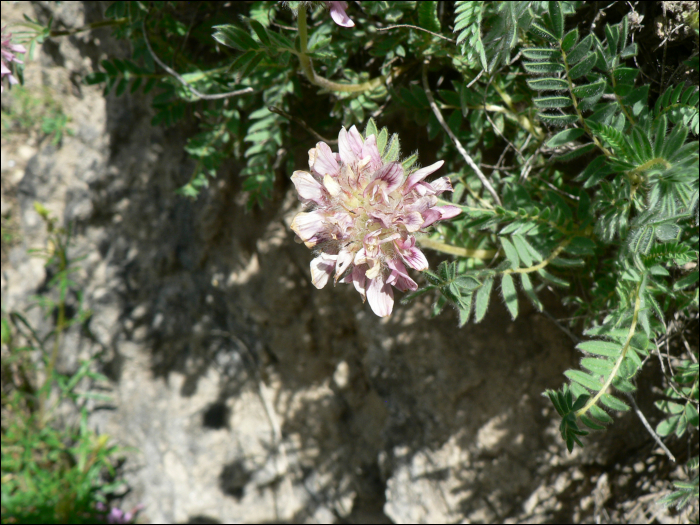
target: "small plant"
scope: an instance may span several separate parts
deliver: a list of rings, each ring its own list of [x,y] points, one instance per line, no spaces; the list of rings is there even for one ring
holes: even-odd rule
[[[58,373],[55,367],[64,334],[71,326],[83,324],[91,314],[82,307],[81,296],[70,276],[77,270],[77,260],[69,260],[70,229],[60,228],[44,207],[37,203],[35,207],[47,225],[49,236],[46,248],[32,253],[45,258],[50,277],[47,292],[35,297],[35,305],[41,307],[47,320],[52,319],[52,328],[44,334],[33,327],[24,314],[17,312],[2,312],[2,523],[89,523],[105,519],[103,510],[106,499],[114,495],[122,483],[115,479],[114,463],[119,449],[109,443],[109,436],[96,434],[87,427],[88,414],[83,401],[89,398],[108,400],[105,396],[92,391],[88,385],[108,381],[104,376],[93,371],[91,361],[83,361],[76,372],[69,375]],[[76,428],[60,428],[53,416],[57,407],[66,402],[76,405],[80,414],[80,421]],[[67,318],[66,309],[70,295],[75,293],[77,309],[73,318]]]
[[[192,199],[205,190],[226,159],[236,159],[250,206],[264,206],[278,188],[295,184],[303,199],[320,207],[295,219],[293,229],[310,247],[320,242],[321,253],[312,263],[313,284],[324,285],[335,268],[338,280],[353,262],[351,281],[365,294],[366,276],[377,277],[370,306],[377,313],[388,316],[394,303],[390,280],[407,293],[404,302],[432,295],[434,316],[450,305],[459,313],[458,327],[485,319],[493,296],[498,294],[514,320],[521,314],[523,298],[543,312],[542,294],[554,295],[572,309],[571,325],[588,339],[576,345],[582,353],[581,368],[564,371],[570,383],[545,393],[561,418],[560,433],[569,451],[586,443],[583,437],[612,423],[614,414],[631,410],[639,370],[659,360],[664,375],[656,431],[646,423],[651,437],[675,460],[661,440],[670,435],[698,438],[698,347],[669,348],[672,321],[682,320],[681,336],[698,319],[698,20],[696,6],[678,18],[693,42],[669,54],[668,39],[650,44],[639,39],[630,20],[640,20],[631,3],[616,2],[614,9],[584,2],[360,2],[347,6],[328,2],[263,2],[203,3],[194,15],[185,3],[115,2],[107,7],[106,20],[63,32],[37,27],[27,43],[102,26],[112,25],[116,36],[130,40],[133,53],[128,59],[106,58],[85,82],[104,85],[104,94],[153,93],[154,125],[171,126],[186,120],[198,126],[185,147],[195,166],[178,192]],[[362,165],[371,135],[380,144],[375,119],[401,124],[421,146],[431,146],[447,177],[419,187],[436,198],[418,212],[425,226],[432,206],[449,211],[429,234],[415,235],[416,246],[450,256],[431,271],[414,254],[414,237],[392,223],[401,242],[391,237],[369,262],[362,258],[356,229],[341,230],[361,216],[377,231],[390,229],[386,217],[400,208],[396,182],[405,180],[375,164],[366,174],[378,191],[361,199],[381,198],[385,210],[368,201],[360,212],[352,198],[360,196],[338,164],[348,152],[347,136],[338,138],[340,154],[333,154],[324,136],[368,122],[366,135],[355,139],[351,164]],[[311,165],[323,154],[330,170],[289,177],[314,142]],[[422,289],[404,274],[408,256],[426,275]],[[693,501],[698,477],[680,487],[672,503]],[[448,201],[438,197],[438,188],[454,188]],[[608,23],[596,25],[605,9]]]

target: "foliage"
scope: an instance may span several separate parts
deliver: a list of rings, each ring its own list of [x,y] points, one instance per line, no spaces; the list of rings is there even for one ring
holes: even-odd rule
[[[53,317],[56,322],[47,334],[40,333],[30,322],[24,312],[3,312],[2,317],[2,523],[81,523],[104,522],[106,517],[97,504],[102,504],[119,489],[121,482],[116,479],[114,465],[119,449],[109,443],[109,436],[97,434],[88,427],[85,401],[89,399],[108,400],[105,396],[92,391],[92,385],[108,381],[105,377],[93,371],[92,361],[83,361],[73,375],[56,372],[55,366],[63,335],[71,325],[84,323],[91,313],[82,308],[80,294],[70,276],[77,270],[77,260],[69,260],[67,252],[70,241],[70,231],[57,227],[45,208],[38,203],[34,206],[44,219],[49,230],[50,238],[46,249],[32,251],[46,260],[47,269],[53,274],[46,292],[35,297],[35,305],[40,307],[47,318]],[[80,421],[76,428],[59,425],[55,419],[56,408],[65,403],[76,404],[80,414]],[[69,319],[66,314],[68,298],[76,293],[77,305],[75,314]]]
[[[371,118],[402,125],[420,143],[444,161],[455,190],[450,200],[464,212],[421,241],[424,247],[456,256],[425,273],[427,284],[404,300],[435,293],[434,315],[450,305],[459,312],[459,325],[483,320],[496,293],[514,319],[523,311],[522,295],[539,311],[544,310],[543,295],[556,295],[573,310],[572,323],[588,338],[576,346],[583,354],[581,368],[564,372],[571,383],[545,393],[561,417],[561,435],[570,451],[592,430],[601,430],[613,421],[612,414],[627,411],[639,371],[659,359],[667,361],[657,431],[660,436],[698,434],[698,350],[662,351],[660,344],[672,337],[671,321],[698,322],[698,100],[697,11],[684,16],[695,50],[667,54],[668,41],[646,43],[630,24],[632,4],[617,2],[606,14],[611,23],[599,24],[600,6],[583,2],[456,2],[452,12],[446,2],[358,2],[348,6],[355,28],[338,28],[320,1],[307,9],[306,3],[246,2],[199,4],[195,12],[189,3],[113,2],[105,13],[117,37],[129,39],[134,53],[129,59],[107,58],[85,81],[119,97],[141,90],[152,97],[154,126],[194,121],[197,127],[185,149],[195,162],[191,177],[179,191],[193,198],[221,171],[224,161],[232,159],[251,203],[262,206],[300,165],[311,143],[336,133],[340,125],[361,124]]]
[[[44,87],[39,94],[23,86],[17,86],[10,92],[16,103],[2,110],[2,128],[4,133],[21,133],[40,132],[40,136],[49,138],[54,146],[61,144],[64,134],[74,135],[74,131],[68,127],[70,116],[66,115],[61,105],[48,87]]]

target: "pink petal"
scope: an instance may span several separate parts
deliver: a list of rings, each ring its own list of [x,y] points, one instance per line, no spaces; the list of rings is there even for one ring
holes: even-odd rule
[[[407,265],[416,270],[422,271],[428,268],[428,262],[424,254],[419,249],[415,247],[415,237],[411,237],[405,241],[397,240],[395,243],[397,250]]]
[[[319,205],[323,205],[326,200],[326,194],[322,185],[312,177],[310,173],[302,171],[295,171],[291,178],[294,185],[301,200],[312,201]]]
[[[339,165],[335,158],[333,153],[328,145],[322,142],[318,142],[316,149],[316,156],[314,161],[313,168],[321,177],[328,175],[336,177],[339,175]]]
[[[373,312],[380,317],[385,317],[391,314],[393,307],[393,291],[390,284],[386,283],[381,273],[378,276],[371,280],[366,289],[367,298]]]
[[[420,228],[425,228],[437,221],[451,218],[456,216],[462,211],[459,207],[448,205],[447,206],[433,207],[422,214],[425,220],[425,221]]]
[[[404,173],[403,167],[398,163],[394,162],[386,165],[375,174],[375,178],[383,181],[387,183],[386,193],[389,194],[399,187],[403,181]]]
[[[362,158],[362,153],[364,140],[363,140],[362,136],[354,125],[353,125],[348,132],[347,139],[348,137],[349,144],[353,152],[358,158]]]
[[[424,179],[424,178],[438,170],[445,162],[441,160],[434,164],[420,169],[414,172],[408,176],[404,185],[403,192],[404,194],[409,192],[416,184]]]
[[[354,152],[348,139],[348,133],[344,127],[342,127],[339,133],[338,140],[339,154],[342,162],[349,164],[357,162],[357,156]]]
[[[291,229],[300,237],[309,248],[314,246],[326,236],[320,235],[328,228],[324,221],[325,217],[319,210],[310,212],[300,212],[295,216],[291,225]]]
[[[363,159],[369,156],[371,158],[369,166],[370,170],[376,170],[380,168],[382,164],[381,156],[379,153],[376,142],[376,135],[370,135],[363,144],[362,149],[361,155]]]
[[[441,220],[448,219],[452,218],[460,214],[462,211],[460,207],[449,205],[444,205],[446,206],[437,207],[441,214]]]
[[[441,194],[445,191],[453,191],[451,183],[448,177],[446,176],[438,179],[430,183],[430,185],[437,195]]]
[[[316,288],[321,289],[326,285],[333,270],[336,264],[337,255],[332,255],[323,253],[312,260],[310,266],[312,279],[312,283]]]
[[[389,279],[387,279],[387,283],[393,284],[398,289],[404,292],[417,290],[418,286],[409,276],[405,267],[400,261],[394,261],[388,260],[387,264],[392,270],[392,272]]]
[[[335,23],[343,27],[354,27],[355,25],[353,21],[349,18],[345,11],[347,8],[347,3],[343,1],[331,1],[327,2],[330,6],[330,12],[331,16]]]
[[[422,224],[421,228],[426,228],[431,225],[435,222],[441,219],[441,215],[439,211],[435,208],[431,208],[422,213],[424,220],[423,224]]]
[[[421,227],[424,221],[424,219],[418,211],[399,215],[392,221],[396,224],[403,224],[408,232],[413,232],[418,231]]]

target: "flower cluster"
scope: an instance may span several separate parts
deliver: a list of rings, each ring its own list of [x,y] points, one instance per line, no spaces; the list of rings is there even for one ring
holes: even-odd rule
[[[416,246],[416,235],[437,221],[454,217],[462,211],[456,206],[437,206],[437,195],[453,189],[446,176],[429,183],[423,180],[443,165],[442,161],[406,174],[402,163],[383,160],[377,145],[377,136],[373,134],[363,138],[354,125],[348,132],[344,127],[339,134],[339,153],[333,153],[327,144],[320,142],[309,153],[309,171],[295,171],[292,178],[300,199],[311,210],[298,213],[290,226],[307,247],[318,249],[318,255],[311,263],[312,283],[319,289],[325,287],[332,274],[335,282],[353,283],[363,300],[367,299],[374,313],[381,317],[390,315],[393,307],[393,286],[402,291],[414,291],[418,287],[408,274],[406,266],[421,271],[429,267],[424,255]]]
[[[1,64],[1,74],[0,79],[4,80],[4,78],[8,75],[10,84],[16,84],[18,83],[17,79],[13,76],[10,67],[10,63],[15,62],[20,64],[24,63],[16,57],[15,53],[26,53],[24,46],[16,44],[12,44],[11,40],[12,34],[7,32],[6,31],[6,27],[2,27],[1,34],[1,53],[2,57]],[[4,86],[0,85],[0,92],[4,91]]]

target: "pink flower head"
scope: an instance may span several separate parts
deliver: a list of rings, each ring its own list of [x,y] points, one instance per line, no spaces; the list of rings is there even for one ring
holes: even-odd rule
[[[21,45],[11,43],[12,34],[7,32],[6,33],[6,26],[1,29],[1,53],[2,57],[1,62],[1,74],[0,78],[3,79],[8,75],[10,84],[16,84],[18,83],[17,79],[13,76],[9,65],[13,62],[21,64],[24,63],[16,57],[15,53],[26,53],[26,49]],[[4,86],[0,85],[0,92],[4,91]]]
[[[343,1],[326,1],[326,6],[330,8],[330,13],[332,18],[337,25],[344,27],[354,27],[355,25],[353,21],[349,17],[346,13],[347,6],[347,2]]]
[[[437,195],[453,189],[446,176],[429,183],[423,180],[442,166],[444,161],[407,173],[401,163],[383,159],[377,145],[377,137],[373,134],[363,138],[354,125],[350,130],[341,129],[339,136],[339,153],[334,153],[327,144],[320,142],[309,151],[309,171],[295,171],[292,178],[300,199],[306,206],[307,211],[297,213],[290,227],[306,245],[318,251],[310,266],[313,285],[320,289],[324,287],[333,275],[334,282],[352,283],[363,298],[368,300],[373,312],[381,317],[389,316],[393,307],[393,287],[403,291],[414,291],[418,287],[408,274],[407,267],[422,271],[428,268],[427,260],[416,244],[415,235],[437,221],[454,217],[462,211],[456,206],[437,206]]]

